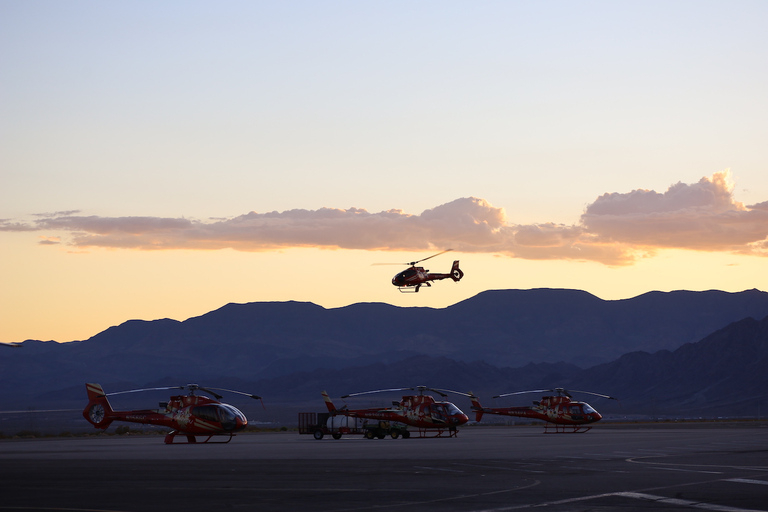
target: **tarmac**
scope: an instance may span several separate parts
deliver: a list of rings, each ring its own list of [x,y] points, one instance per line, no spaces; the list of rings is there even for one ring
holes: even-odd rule
[[[768,426],[752,422],[728,423],[625,425],[598,424],[588,433],[544,434],[541,426],[467,427],[456,438],[365,439],[361,436],[317,439],[294,431],[240,434],[227,444],[165,445],[160,435],[103,435],[87,437],[0,440],[0,510],[77,511],[212,511],[216,510],[344,512],[359,511],[494,512],[536,509],[551,511],[703,510],[731,512],[768,511]]]

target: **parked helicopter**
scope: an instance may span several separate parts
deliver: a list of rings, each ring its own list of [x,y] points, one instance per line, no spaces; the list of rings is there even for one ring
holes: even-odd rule
[[[404,292],[418,292],[420,287],[424,285],[431,287],[431,281],[435,281],[449,278],[456,282],[460,281],[464,275],[463,271],[459,267],[459,260],[455,260],[449,273],[431,273],[422,267],[416,267],[415,265],[420,262],[451,251],[451,249],[433,255],[416,261],[399,264],[396,265],[408,265],[409,268],[395,275],[392,280],[392,284],[398,287],[399,291]]]
[[[196,443],[196,436],[207,436],[203,443],[208,443],[213,436],[229,436],[227,440],[219,443],[228,443],[237,432],[243,430],[248,423],[244,414],[234,406],[219,402],[222,397],[211,389],[244,395],[256,399],[262,399],[257,395],[219,388],[203,388],[194,383],[183,386],[149,388],[117,392],[106,394],[100,384],[88,383],[86,387],[89,402],[83,411],[83,416],[98,429],[105,429],[114,421],[121,421],[164,426],[172,429],[165,437],[165,444],[172,444],[177,433],[185,435],[188,443]],[[169,402],[161,402],[158,409],[119,411],[113,410],[107,398],[113,395],[145,391],[171,389],[186,389],[190,392],[186,395],[172,396]],[[213,395],[215,399],[194,393],[199,390],[207,392]]]
[[[457,427],[467,422],[469,417],[451,402],[437,401],[430,395],[424,395],[424,391],[434,391],[443,397],[447,397],[446,392],[457,393],[452,391],[420,386],[416,387],[387,389],[348,394],[341,397],[343,399],[350,397],[376,393],[409,390],[418,390],[419,395],[405,395],[400,402],[393,401],[390,408],[348,409],[346,405],[339,409],[334,406],[326,391],[321,392],[331,416],[342,415],[354,418],[370,419],[385,422],[398,422],[418,429],[419,437],[454,437],[458,434]],[[405,438],[410,437],[410,433],[406,431],[401,435]]]
[[[598,421],[603,418],[595,409],[585,402],[571,401],[572,397],[568,391],[562,388],[515,392],[494,396],[493,398],[529,393],[539,393],[556,392],[557,396],[544,396],[541,400],[533,402],[533,406],[526,406],[495,408],[482,407],[477,396],[470,394],[472,405],[472,410],[476,412],[476,421],[480,421],[484,414],[492,414],[521,417],[536,419],[545,421],[545,433],[550,433],[550,424],[554,424],[555,433],[570,432],[574,433],[585,432],[592,428],[590,424]],[[606,395],[583,391],[572,391],[576,393],[584,393],[615,400],[616,398]]]

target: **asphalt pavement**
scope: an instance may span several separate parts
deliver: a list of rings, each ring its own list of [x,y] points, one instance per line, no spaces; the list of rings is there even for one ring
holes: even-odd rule
[[[768,428],[752,423],[714,423],[690,425],[599,425],[584,434],[544,434],[541,427],[471,427],[463,429],[456,438],[367,440],[359,436],[317,439],[292,432],[239,434],[229,444],[164,445],[162,435],[139,435],[0,440],[0,510],[115,511],[203,511],[224,510],[342,512],[360,511],[491,512],[534,509],[551,511],[704,510],[739,512],[754,510],[768,512]]]

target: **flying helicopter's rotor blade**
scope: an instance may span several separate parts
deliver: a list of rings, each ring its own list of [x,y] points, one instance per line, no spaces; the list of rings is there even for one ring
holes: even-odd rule
[[[446,250],[445,250],[435,254],[416,261],[408,263],[408,264],[412,266],[418,263],[432,258],[438,256],[447,252],[452,251],[452,249],[448,249]]]
[[[254,394],[229,389],[212,387],[208,387],[207,390],[214,390],[221,391],[238,394],[245,396],[247,396],[253,399],[259,400],[263,398],[262,397]],[[205,388],[200,388],[203,389]]]
[[[424,258],[416,261],[401,263],[374,263],[371,265],[395,265],[402,266],[404,265],[409,266],[413,266],[420,262],[427,260],[445,253],[454,250],[452,249],[448,249],[443,251]]]
[[[541,390],[537,390],[523,391],[507,393],[494,396],[493,397],[494,399],[497,398],[515,395],[521,394],[534,393],[540,393],[556,391],[553,389],[543,389]]]
[[[409,387],[403,388],[396,388],[377,390],[362,392],[349,394],[341,396],[342,399],[350,397],[376,393],[385,392],[399,391],[408,390],[412,390],[415,388]]]
[[[149,391],[162,390],[181,389],[181,390],[185,389],[185,386],[170,386],[168,387],[164,387],[146,388],[130,390],[108,393],[102,396],[110,396],[122,394],[141,392]]]

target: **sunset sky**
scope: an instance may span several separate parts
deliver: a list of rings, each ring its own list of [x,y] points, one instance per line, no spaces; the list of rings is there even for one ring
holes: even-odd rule
[[[400,306],[445,307],[490,289],[577,288],[607,299],[624,299],[653,290],[768,289],[768,1],[608,1],[392,2],[140,1],[129,2],[0,0],[0,342],[85,339],[129,319],[190,318],[233,302],[298,300],[333,308],[359,302],[384,302]],[[423,263],[433,272],[447,272],[456,258],[466,274],[460,284],[445,280],[415,294],[401,294],[389,281],[402,267],[372,265],[416,260],[449,248],[454,251]]]

